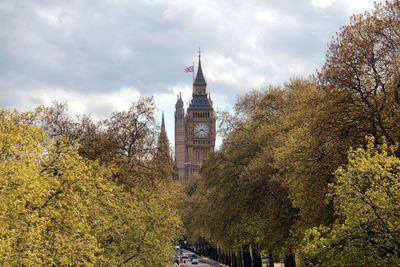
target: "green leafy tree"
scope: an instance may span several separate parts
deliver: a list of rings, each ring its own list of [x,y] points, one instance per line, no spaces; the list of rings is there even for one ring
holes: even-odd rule
[[[336,180],[331,186],[335,209],[338,215],[337,222],[330,228],[325,227],[315,228],[308,230],[303,251],[305,260],[309,264],[321,266],[331,266],[339,264],[343,266],[396,266],[400,264],[400,233],[399,229],[400,221],[399,211],[400,207],[400,160],[394,153],[396,148],[385,144],[375,145],[374,137],[368,137],[367,147],[350,150],[347,167],[341,167],[335,172]]]
[[[120,265],[124,263],[128,266],[153,266],[169,264],[174,252],[173,245],[180,235],[180,218],[177,213],[176,188],[170,180],[158,177],[161,172],[155,171],[153,175],[160,181],[151,191],[143,188],[120,186],[113,182],[116,174],[120,171],[114,163],[107,162],[105,157],[95,160],[82,156],[79,142],[72,140],[70,134],[60,134],[48,135],[48,127],[42,128],[37,127],[49,123],[44,120],[51,115],[40,108],[33,112],[20,113],[0,110],[0,241],[1,265],[13,266],[24,265],[30,266],[41,265]]]
[[[67,265],[78,264],[93,265],[97,260],[96,254],[101,252],[100,245],[90,231],[89,222],[89,216],[90,204],[95,197],[94,184],[92,178],[97,176],[101,180],[101,172],[97,172],[96,168],[85,163],[76,151],[76,147],[66,144],[61,138],[54,142],[43,131],[32,124],[35,118],[33,113],[12,113],[0,110],[1,130],[0,145],[1,149],[0,178],[1,184],[0,188],[1,232],[0,250],[2,255],[1,260],[3,265]]]
[[[218,246],[226,252],[230,252],[233,257],[232,264],[248,266],[250,255],[249,250],[252,250],[253,264],[262,264],[256,262],[256,257],[261,251],[272,253],[277,252],[285,246],[285,242],[289,235],[289,230],[295,220],[295,212],[291,205],[286,188],[273,177],[276,173],[271,155],[273,140],[277,133],[271,125],[280,113],[283,102],[283,92],[277,88],[272,87],[270,91],[260,92],[255,91],[248,94],[239,100],[236,106],[236,113],[234,117],[225,117],[224,121],[227,126],[223,144],[217,152],[211,154],[200,172],[200,176],[197,182],[197,190],[191,196],[190,207],[198,210],[200,219],[187,218],[186,223],[192,236],[205,238],[214,246]]]

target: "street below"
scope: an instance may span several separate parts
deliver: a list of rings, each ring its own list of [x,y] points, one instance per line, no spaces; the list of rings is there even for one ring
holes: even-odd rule
[[[179,266],[182,267],[192,267],[196,266],[203,267],[226,267],[226,265],[221,264],[217,262],[206,257],[204,257],[197,255],[190,251],[185,249],[182,249],[182,261]],[[193,256],[194,254],[197,260],[198,260],[198,264],[192,263],[191,258],[192,260]]]

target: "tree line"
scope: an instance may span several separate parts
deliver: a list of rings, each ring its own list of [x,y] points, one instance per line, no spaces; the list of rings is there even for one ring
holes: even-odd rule
[[[374,9],[363,14],[352,16],[349,25],[342,27],[329,44],[326,61],[322,69],[308,79],[295,78],[281,86],[270,86],[262,90],[255,90],[239,98],[235,106],[235,114],[220,114],[219,119],[222,126],[223,142],[220,148],[209,156],[198,176],[187,186],[187,216],[183,217],[188,239],[195,245],[210,251],[218,251],[215,256],[231,266],[261,266],[260,254],[269,258],[269,267],[274,258],[284,259],[287,266],[391,266],[400,265],[400,150],[398,146],[400,135],[400,2],[396,0],[374,5]]]
[[[122,266],[170,266],[174,252],[174,244],[180,236],[182,226],[176,203],[181,191],[172,178],[173,163],[167,146],[157,143],[159,128],[156,124],[154,104],[152,98],[141,98],[125,111],[113,113],[110,118],[95,121],[88,116],[73,117],[68,114],[67,104],[55,102],[51,107],[40,107],[29,113],[0,109],[0,265],[5,266]]]

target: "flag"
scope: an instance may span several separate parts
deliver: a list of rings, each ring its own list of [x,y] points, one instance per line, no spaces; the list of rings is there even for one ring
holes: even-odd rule
[[[194,70],[193,66],[190,66],[186,68],[185,67],[184,72],[193,72],[193,68]]]

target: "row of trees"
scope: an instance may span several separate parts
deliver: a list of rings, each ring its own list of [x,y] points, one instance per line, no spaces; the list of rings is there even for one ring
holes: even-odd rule
[[[396,0],[377,5],[373,11],[352,17],[349,25],[342,28],[330,44],[325,65],[316,75],[308,80],[294,79],[285,85],[252,92],[238,99],[233,117],[225,113],[222,117],[224,139],[221,148],[209,157],[198,177],[188,188],[188,209],[196,210],[197,216],[184,218],[189,238],[194,241],[201,237],[206,239],[213,247],[241,258],[250,251],[254,262],[245,264],[243,260],[230,261],[232,266],[259,266],[258,256],[261,252],[271,259],[275,255],[285,255],[287,266],[294,266],[294,254],[298,264],[308,266],[352,266],[377,265],[394,266],[400,264],[400,149],[396,146],[400,139],[400,1]]]
[[[114,113],[110,119],[95,121],[86,116],[75,118],[68,116],[66,104],[57,103],[47,108],[39,108],[32,112],[23,112],[0,110],[0,265],[9,266],[75,265],[118,266],[124,264],[128,266],[169,266],[173,257],[175,241],[180,237],[181,221],[177,212],[176,199],[180,192],[172,178],[172,163],[168,153],[161,150],[157,140],[159,130],[156,126],[152,99],[144,98],[132,104],[130,110]]]

